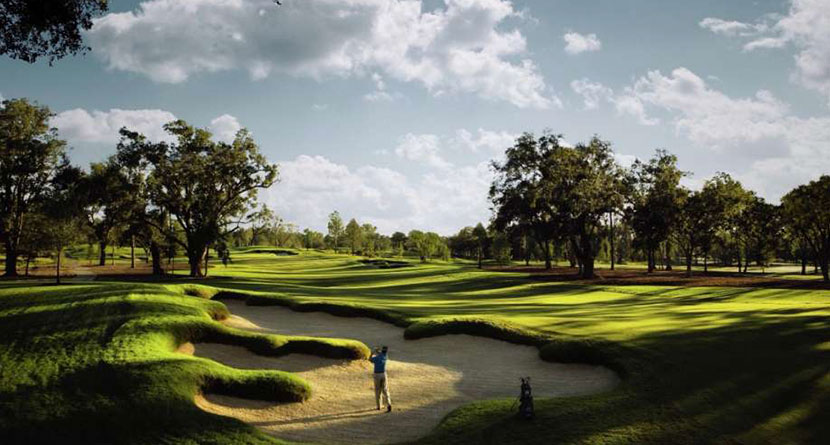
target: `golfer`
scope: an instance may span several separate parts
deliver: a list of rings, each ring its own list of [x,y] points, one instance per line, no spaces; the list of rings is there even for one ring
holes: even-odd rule
[[[388,347],[384,345],[381,350],[376,349],[369,359],[374,365],[373,377],[374,381],[375,395],[377,410],[381,410],[381,396],[382,394],[387,408],[387,412],[391,412],[392,408],[390,394],[389,396],[388,382],[386,370]]]

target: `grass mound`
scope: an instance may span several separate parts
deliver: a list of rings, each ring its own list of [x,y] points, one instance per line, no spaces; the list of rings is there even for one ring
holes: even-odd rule
[[[228,311],[221,302],[184,295],[159,285],[98,282],[80,285],[31,287],[24,282],[5,282],[0,287],[0,393],[0,435],[5,443],[49,443],[59,436],[64,443],[207,443],[280,443],[242,422],[203,412],[194,405],[193,398],[197,392],[204,391],[239,397],[279,402],[295,402],[307,399],[312,392],[308,383],[292,374],[280,371],[235,369],[207,359],[179,354],[173,351],[184,341],[209,341],[243,346],[258,354],[277,355],[298,352],[341,358],[361,358],[368,355],[368,348],[360,342],[257,334],[229,328],[214,321],[228,316]]]
[[[279,306],[286,307],[299,312],[322,312],[341,317],[358,317],[369,318],[389,323],[401,327],[407,327],[411,322],[403,315],[394,311],[384,310],[361,305],[319,302],[301,302],[282,295],[274,294],[265,295],[259,294],[253,294],[224,290],[218,290],[212,298],[218,300],[229,299],[245,301],[250,306]]]
[[[409,267],[414,266],[410,263],[405,261],[401,261],[384,259],[363,259],[359,261],[360,263],[376,267],[380,269],[395,269]]]

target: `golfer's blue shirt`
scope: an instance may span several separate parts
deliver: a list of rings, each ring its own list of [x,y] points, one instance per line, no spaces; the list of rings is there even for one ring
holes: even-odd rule
[[[385,369],[387,361],[387,353],[383,353],[372,356],[369,360],[374,363],[374,373],[385,373]]]

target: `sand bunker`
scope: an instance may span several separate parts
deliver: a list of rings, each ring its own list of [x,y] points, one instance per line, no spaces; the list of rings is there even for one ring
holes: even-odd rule
[[[280,438],[296,441],[327,443],[389,443],[415,439],[429,433],[448,412],[474,400],[518,396],[519,376],[531,376],[535,398],[580,395],[611,390],[618,382],[617,376],[607,368],[584,365],[547,363],[539,359],[537,348],[466,335],[453,335],[417,340],[403,340],[403,329],[371,319],[337,317],[322,313],[302,313],[279,307],[254,307],[230,300],[226,305],[234,315],[226,323],[234,327],[271,333],[358,339],[371,347],[386,345],[390,347],[388,374],[394,411],[389,414],[375,410],[371,377],[371,364],[367,361],[344,361],[297,354],[276,358],[257,356],[240,347],[212,344],[184,344],[179,351],[206,357],[237,368],[278,369],[295,373],[310,382],[313,392],[311,399],[303,403],[277,404],[209,394],[195,398],[197,405],[206,411],[240,419]]]

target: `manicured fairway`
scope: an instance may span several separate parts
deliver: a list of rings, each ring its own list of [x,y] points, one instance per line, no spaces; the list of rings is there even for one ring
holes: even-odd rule
[[[830,290],[610,286],[544,282],[529,278],[526,274],[479,271],[470,265],[434,263],[388,270],[360,263],[353,257],[312,252],[292,257],[236,251],[230,267],[214,266],[206,286],[252,294],[252,304],[328,303],[383,311],[401,323],[477,319],[506,324],[519,336],[555,344],[541,352],[554,359],[607,362],[619,367],[625,378],[617,390],[594,396],[537,400],[538,418],[530,423],[516,419],[510,411],[511,399],[476,402],[452,413],[422,443],[674,442],[687,443],[736,440],[755,443],[816,443],[830,435]],[[36,286],[26,282],[0,283],[0,332],[3,345],[0,408],[3,432],[41,435],[66,430],[76,435],[103,438],[124,434],[135,443],[182,442],[188,439],[204,442],[269,440],[241,422],[211,416],[195,408],[191,398],[206,374],[221,376],[221,381],[244,380],[257,371],[241,372],[202,359],[178,357],[171,352],[176,339],[187,339],[190,320],[210,324],[210,314],[223,311],[221,304],[180,295],[181,287],[158,284],[118,284],[99,281],[62,287]],[[440,332],[447,324],[410,326],[412,332]],[[122,326],[141,326],[138,332]]]

